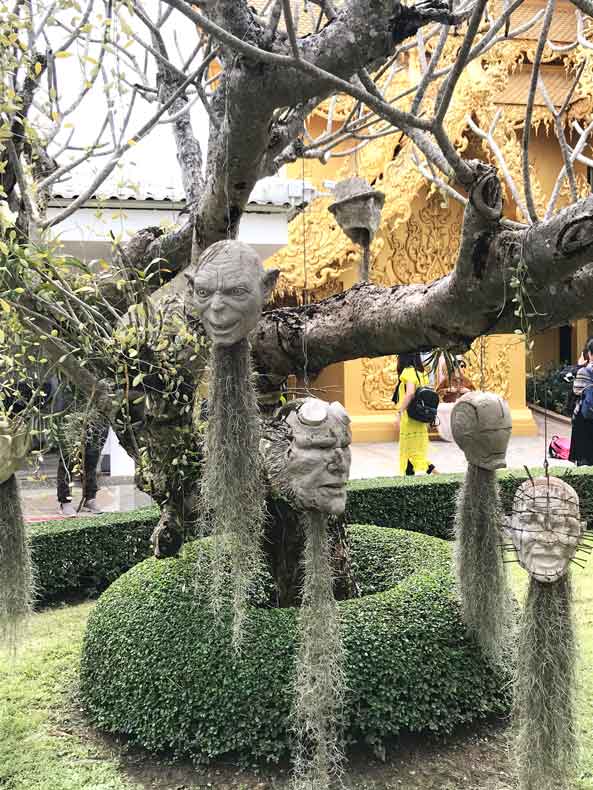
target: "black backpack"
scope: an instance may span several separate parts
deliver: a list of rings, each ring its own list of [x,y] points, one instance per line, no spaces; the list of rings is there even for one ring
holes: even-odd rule
[[[430,387],[422,386],[417,388],[414,396],[407,410],[409,417],[422,423],[435,424],[437,419],[437,411],[439,403],[439,397],[436,391]]]
[[[432,425],[436,424],[437,418],[437,410],[439,402],[439,397],[436,391],[430,387],[426,386],[420,386],[416,389],[414,397],[407,409],[409,417],[423,423],[427,423]],[[399,391],[401,382],[398,382],[392,397],[392,401],[397,404],[399,400]],[[416,374],[419,382],[418,374]]]

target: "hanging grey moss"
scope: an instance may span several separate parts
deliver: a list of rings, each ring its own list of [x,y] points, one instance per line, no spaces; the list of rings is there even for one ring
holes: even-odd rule
[[[201,488],[203,508],[207,512],[215,544],[213,571],[213,603],[216,608],[221,603],[225,586],[225,558],[230,555],[232,596],[234,609],[233,638],[236,645],[240,642],[245,618],[248,594],[251,582],[262,566],[263,558],[261,544],[264,515],[264,505],[259,457],[260,423],[248,341],[243,339],[229,348],[213,345],[211,355],[211,373],[208,420],[206,435],[206,457]]]
[[[521,790],[567,790],[573,786],[572,780],[577,754],[577,743],[575,719],[576,653],[575,634],[572,609],[571,585],[567,576],[550,585],[531,578],[521,624],[518,642],[518,656],[514,689],[514,708],[515,754]]]
[[[302,607],[299,613],[298,634],[299,641],[296,664],[293,721],[296,738],[293,790],[328,790],[338,782],[342,771],[343,755],[341,739],[345,687],[344,664],[344,650],[338,608],[333,592],[333,574],[327,530],[327,518],[323,513],[311,512],[305,518],[304,585]]]
[[[511,633],[511,598],[504,565],[501,545],[502,537],[502,514],[495,472],[478,467],[470,463],[458,497],[455,524],[455,546],[454,553],[458,592],[464,621],[470,634],[474,637],[484,652],[497,662],[501,662],[508,651]]]
[[[34,596],[33,587],[33,577],[30,553],[21,507],[17,481],[15,476],[11,475],[6,481],[0,484],[0,637],[2,646],[11,654],[15,652],[22,634],[25,621],[31,610]]]

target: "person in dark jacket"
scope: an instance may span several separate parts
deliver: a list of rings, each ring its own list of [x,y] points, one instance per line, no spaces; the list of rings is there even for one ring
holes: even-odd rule
[[[593,337],[587,343],[579,362],[573,385],[573,391],[576,401],[572,421],[571,444],[570,448],[569,459],[578,466],[585,465],[593,465],[593,420],[585,420],[581,412],[581,400],[583,392],[586,387],[593,386]]]
[[[58,415],[57,421],[59,426],[57,481],[58,512],[65,517],[75,517],[80,509],[95,515],[102,512],[96,498],[98,490],[97,468],[103,446],[106,440],[109,428],[108,422],[97,414],[87,423],[86,405],[81,409],[80,398],[73,387],[62,384],[54,376],[52,384],[51,410]],[[72,502],[73,472],[78,466],[83,490],[80,508],[75,507]],[[79,435],[74,443],[71,435],[67,441],[65,435],[73,432]],[[70,432],[66,429],[70,422]]]

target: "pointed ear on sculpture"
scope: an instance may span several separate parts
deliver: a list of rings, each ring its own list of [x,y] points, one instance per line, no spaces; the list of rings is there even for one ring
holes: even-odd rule
[[[280,269],[271,269],[266,272],[263,279],[264,289],[264,294],[265,302],[269,300],[276,285],[280,275]]]

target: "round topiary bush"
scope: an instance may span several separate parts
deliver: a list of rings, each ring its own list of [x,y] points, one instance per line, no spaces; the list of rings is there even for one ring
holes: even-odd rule
[[[290,750],[288,716],[291,705],[296,609],[253,608],[250,613],[243,651],[235,654],[230,643],[230,622],[216,619],[206,601],[209,540],[200,540],[188,545],[179,559],[147,560],[120,577],[100,598],[88,623],[81,665],[82,700],[99,728],[127,735],[151,750],[167,750],[203,761],[230,754],[242,760],[278,760]],[[447,732],[458,725],[508,709],[507,683],[481,657],[477,648],[465,638],[453,589],[449,546],[442,540],[413,533],[366,526],[350,527],[353,563],[364,597],[340,603],[347,657],[348,696],[346,714],[348,739],[380,745],[383,739],[402,730]],[[254,596],[264,602],[269,594],[266,579],[259,579]]]

